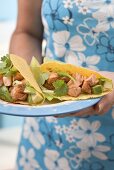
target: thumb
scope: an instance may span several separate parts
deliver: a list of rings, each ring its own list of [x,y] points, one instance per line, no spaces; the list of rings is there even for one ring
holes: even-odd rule
[[[97,114],[101,114],[101,115],[109,111],[109,110],[112,106],[113,105],[111,96],[109,95],[107,95],[103,97],[100,101],[100,102],[95,105],[95,110]]]

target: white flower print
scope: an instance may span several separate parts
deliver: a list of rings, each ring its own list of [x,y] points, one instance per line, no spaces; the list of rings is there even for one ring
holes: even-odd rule
[[[75,142],[76,138],[75,138],[74,134],[76,131],[78,127],[75,120],[74,121],[73,120],[69,126],[67,126],[63,125],[62,130],[63,128],[63,132],[66,137],[66,140],[70,143]],[[73,134],[73,132],[74,132],[74,133]]]
[[[104,31],[102,32],[109,30],[111,27],[114,28],[114,10],[109,12],[107,10],[103,12],[101,12],[99,11],[94,13],[93,16],[95,18],[98,20],[98,25],[96,27],[98,31],[99,29],[99,32]]]
[[[58,152],[54,150],[52,150],[46,149],[45,151],[45,155],[44,159],[45,165],[48,170],[70,170],[69,164],[66,158],[64,157],[60,157],[60,156],[59,152]]]
[[[63,146],[63,143],[58,140],[55,141],[57,147],[58,146],[60,148],[64,147]]]
[[[77,153],[77,149],[79,149],[75,146],[71,146],[67,149],[66,149],[64,153],[65,153],[66,159],[67,157],[70,163],[74,170],[75,169],[76,169],[80,166],[83,159],[81,158],[79,153]]]
[[[81,8],[80,6],[78,11],[80,11],[78,12],[84,14],[82,15],[87,15],[85,14],[90,13],[90,10],[86,7],[85,6],[81,6]]]
[[[95,71],[99,70],[97,66],[95,65],[98,64],[100,61],[100,57],[96,55],[91,56],[87,56],[87,57],[82,53],[78,53],[79,60],[78,61],[80,66],[86,67],[92,69],[93,70],[97,70]]]
[[[48,47],[46,50],[45,56],[48,58],[53,58],[53,53],[52,52]]]
[[[20,151],[22,157],[20,158],[19,163],[20,166],[23,167],[23,170],[36,170],[34,169],[38,168],[38,170],[41,170],[40,165],[39,167],[38,161],[35,160],[35,153],[33,149],[34,148],[30,148],[27,152],[24,147],[25,146],[21,146]]]
[[[102,145],[96,145],[95,143],[87,142],[89,143],[85,142],[78,142],[77,144],[77,148],[78,147],[81,149],[80,156],[82,159],[87,159],[91,157],[92,156],[97,157],[99,159],[103,160],[107,160],[108,158],[106,154],[104,154],[112,149],[108,146]]]
[[[97,24],[98,24],[97,20],[96,20],[92,18],[86,18],[83,23],[83,24],[78,25],[76,28],[76,29],[78,32],[79,33],[82,35],[85,41],[89,46],[93,46],[96,42],[97,40],[98,42],[99,29],[97,29]]]
[[[69,126],[71,130],[75,130],[78,129],[78,125],[77,120],[73,119],[71,122],[71,125]]]
[[[81,139],[81,142],[90,143],[90,141],[93,145],[94,144],[98,142],[104,142],[105,140],[105,136],[102,134],[96,131],[100,130],[99,129],[101,125],[100,121],[95,121],[91,123],[87,120],[85,119],[80,119],[78,123],[78,125],[79,129],[76,131],[72,132],[75,137],[75,138],[80,139]]]
[[[84,4],[83,2],[83,5],[86,6],[91,9],[98,10],[103,11],[101,12],[108,11],[109,11],[113,9],[114,7],[114,1],[108,0],[102,0],[104,1],[96,0],[86,0]]]
[[[73,136],[71,131],[69,134],[66,134],[66,140],[70,143],[75,142],[74,134]],[[76,132],[76,131],[75,130],[75,132]],[[71,133],[71,134],[70,135],[70,133]]]
[[[65,58],[66,63],[69,63],[75,65],[79,65],[80,66],[89,68],[89,69],[98,71],[99,70],[97,66],[95,65],[98,64],[100,61],[100,57],[96,55],[92,56],[87,56],[87,57],[82,53],[78,53],[78,56],[75,55],[75,56],[72,55]]]
[[[69,17],[70,16],[66,16],[62,18],[63,22],[66,24],[73,25],[73,23],[74,19]]]
[[[46,117],[46,121],[50,123],[57,123],[58,122],[57,118],[56,118],[52,116],[48,117]]]
[[[84,0],[74,0],[74,2],[76,5],[77,6],[84,5],[82,4],[86,1]]]
[[[45,140],[42,134],[40,133],[39,128],[38,122],[34,119],[36,118],[26,118],[26,121],[24,125],[24,130],[23,134],[24,138],[28,139],[31,144],[37,149],[40,149],[42,144],[43,146],[45,144]]]
[[[65,56],[65,62],[68,63],[75,65],[79,65],[78,61],[79,63],[78,57],[75,53],[71,52],[70,51],[70,55]]]
[[[71,0],[65,0],[63,1],[64,5],[64,8],[73,8],[73,1]]]
[[[69,127],[65,125],[63,125],[62,130],[63,128],[63,133],[68,134],[70,131]]]
[[[62,128],[59,124],[58,126],[55,126],[56,133],[61,135],[62,133]]]
[[[57,32],[53,33],[53,37],[54,43],[55,53],[58,57],[62,57],[67,56],[73,53],[78,51],[82,51],[85,50],[85,46],[83,44],[82,40],[80,36],[76,35],[70,38],[70,32],[66,31],[59,31],[61,32]]]

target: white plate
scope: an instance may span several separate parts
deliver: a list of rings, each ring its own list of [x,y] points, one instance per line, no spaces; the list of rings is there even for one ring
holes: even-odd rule
[[[97,99],[92,99],[76,101],[67,101],[59,103],[53,104],[49,104],[37,106],[32,106],[16,104],[12,104],[5,102],[4,102],[0,100],[0,114],[12,115],[16,116],[27,117],[37,117],[50,116],[54,116],[64,114],[72,113],[77,112],[88,107],[93,105],[97,103],[101,98],[95,98]]]

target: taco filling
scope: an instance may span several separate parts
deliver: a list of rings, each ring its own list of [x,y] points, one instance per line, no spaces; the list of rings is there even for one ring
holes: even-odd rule
[[[45,93],[47,88],[47,90],[52,90],[51,91],[51,94],[53,91],[53,95],[58,96],[66,96],[77,97],[81,95],[82,94],[100,94],[104,91],[107,91],[108,87],[108,84],[107,87],[104,86],[106,81],[104,78],[97,78],[96,75],[92,74],[88,77],[80,75],[82,74],[76,73],[75,73],[71,75],[67,73],[61,72],[48,72],[49,77],[48,75],[47,81],[46,79],[44,84],[42,88]],[[50,91],[46,91],[48,92]]]
[[[37,80],[37,81],[43,92],[45,96],[48,100],[51,100],[55,98],[61,100],[61,101],[66,100],[80,100],[92,98],[100,97],[105,95],[112,91],[113,87],[113,85],[112,80],[109,79],[96,72],[85,68],[79,67],[73,65],[60,62],[56,61],[51,61],[44,63],[37,69],[37,73],[39,76]],[[34,71],[34,75],[36,74]]]
[[[37,92],[34,87],[30,85],[30,84],[17,69],[13,64],[11,60],[9,55],[7,55],[1,58],[0,67],[0,99],[1,99],[8,102],[15,103],[21,103],[21,101],[23,105],[25,103],[34,104],[38,104],[42,99],[43,98],[37,95]]]

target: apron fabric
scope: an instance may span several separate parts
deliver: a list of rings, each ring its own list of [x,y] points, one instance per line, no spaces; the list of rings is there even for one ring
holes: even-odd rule
[[[113,107],[109,112],[102,116],[88,116],[84,118],[71,117],[63,118],[48,117],[34,118],[26,118],[24,123],[23,130],[19,147],[17,162],[17,169],[20,170],[114,170],[114,109]],[[44,36],[47,42],[46,51],[46,56],[54,59],[81,66],[98,71],[114,71],[114,0],[43,0],[42,5],[42,20],[44,27]]]

